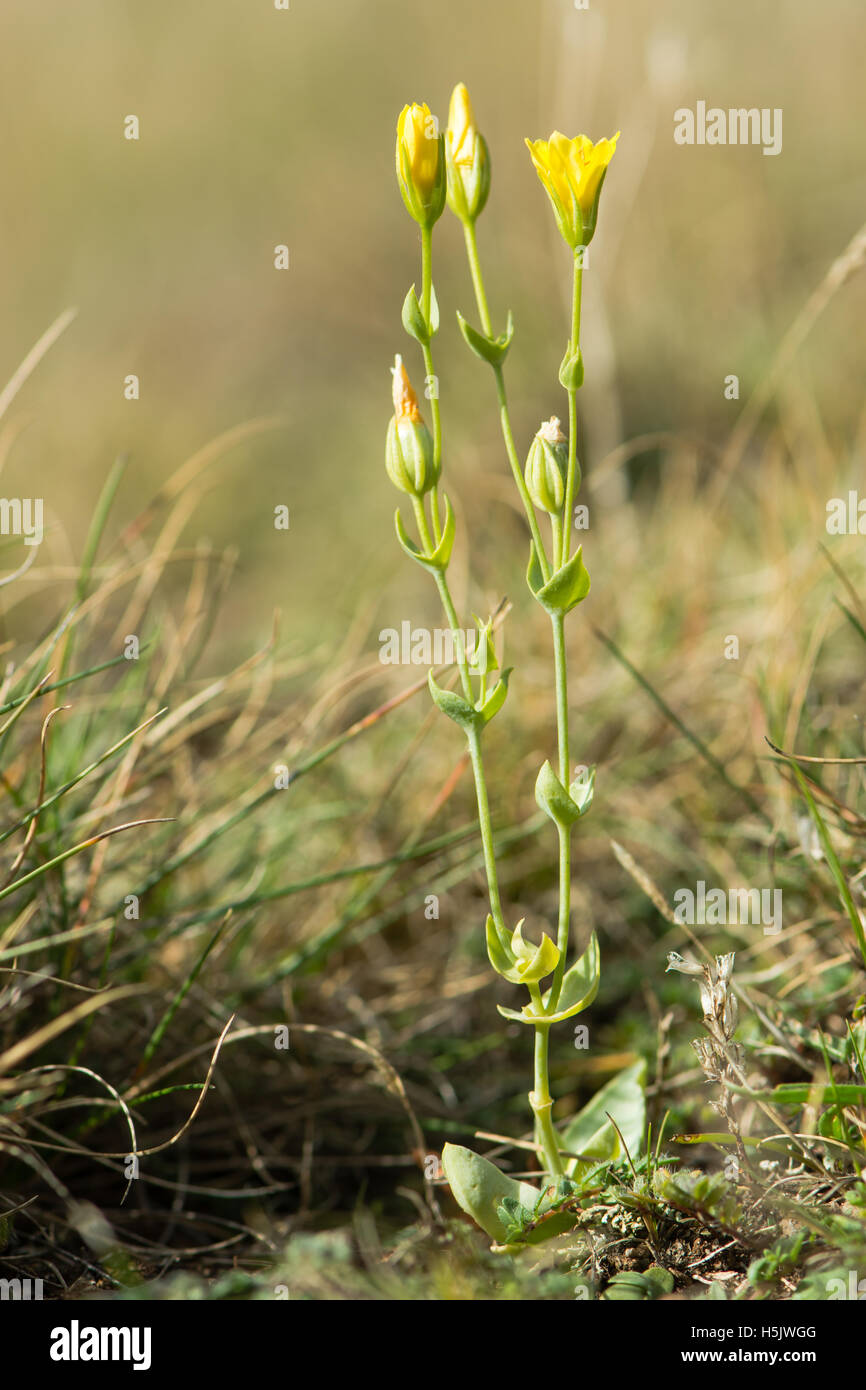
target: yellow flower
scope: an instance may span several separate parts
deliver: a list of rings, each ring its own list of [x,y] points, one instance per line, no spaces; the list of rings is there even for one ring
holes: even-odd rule
[[[620,132],[610,139],[603,139],[594,144],[587,136],[581,134],[571,139],[555,131],[548,140],[526,141],[535,167],[552,203],[561,235],[572,249],[588,245],[595,230],[599,198],[606,171],[615,151]]]
[[[444,154],[444,138],[438,134],[438,123],[426,104],[413,103],[404,107],[397,122],[396,165],[398,181],[405,204],[411,216],[421,225],[432,226],[443,210],[446,191],[446,178]]]
[[[451,98],[445,144],[448,181],[448,201],[452,209],[461,220],[474,222],[486,203],[490,181],[490,161],[486,143],[477,128],[469,94],[464,84],[460,83],[455,87]]]

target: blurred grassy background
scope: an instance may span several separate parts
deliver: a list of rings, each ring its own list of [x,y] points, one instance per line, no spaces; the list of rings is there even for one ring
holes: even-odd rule
[[[493,1012],[515,994],[488,969],[481,933],[486,901],[462,742],[420,691],[324,759],[328,741],[426,673],[378,663],[379,628],[441,623],[433,585],[397,548],[383,455],[393,353],[403,351],[420,386],[421,360],[399,324],[404,293],[419,276],[417,234],[397,193],[393,157],[396,116],[406,101],[426,100],[443,121],[453,83],[466,81],[493,155],[493,193],[478,230],[494,321],[517,320],[506,372],[519,448],[565,401],[556,376],[566,337],[570,266],[522,138],[621,129],[584,285],[585,384],[580,399],[591,596],[568,626],[574,760],[600,765],[594,813],[575,837],[575,937],[599,929],[604,966],[587,1053],[558,1038],[551,1061],[560,1119],[637,1051],[649,1058],[653,1125],[671,1108],[673,1127],[711,1120],[689,1040],[700,1030],[693,982],[664,972],[666,952],[686,943],[639,876],[650,872],[665,902],[686,883],[783,887],[785,932],[768,938],[752,925],[705,931],[707,950],[736,949],[738,977],[764,1010],[841,1035],[861,978],[830,870],[803,827],[803,803],[765,743],[852,762],[819,769],[821,803],[858,904],[864,903],[862,673],[866,569],[862,536],[827,537],[825,501],[863,483],[866,279],[852,262],[732,450],[731,434],[815,289],[863,223],[864,27],[856,0],[727,5],[546,0],[414,5],[356,0],[148,3],[7,0],[0,221],[0,382],[67,305],[79,311],[0,424],[4,495],[44,497],[50,533],[32,568],[2,595],[2,655],[18,665],[5,693],[23,695],[48,669],[85,670],[118,656],[123,634],[138,630],[148,657],[76,686],[50,734],[46,787],[58,788],[159,708],[169,715],[40,823],[25,868],[121,818],[171,816],[170,822],[116,837],[24,892],[0,942],[6,960],[24,943],[55,977],[148,983],[142,1010],[112,1010],[74,1044],[131,1095],[169,1076],[196,1084],[231,1011],[239,1015],[181,1173],[170,1147],[153,1180],[214,1202],[247,1200],[251,1158],[263,1154],[299,1224],[355,1209],[358,1191],[393,1193],[395,1173],[418,1175],[404,1111],[356,1047],[380,1048],[400,1072],[429,1142],[525,1126],[526,1039]],[[553,844],[535,822],[534,777],[554,746],[548,623],[525,592],[526,534],[503,453],[490,374],[462,345],[453,311],[474,315],[459,226],[446,213],[433,238],[447,491],[459,513],[452,582],[463,618],[512,599],[502,641],[516,668],[507,705],[485,738],[508,918],[550,928],[556,896]],[[675,146],[672,113],[696,104],[783,108],[783,151]],[[20,726],[3,772],[16,799],[3,838],[16,834],[40,800],[40,698]],[[108,470],[119,453],[131,457],[68,640],[44,639],[74,599],[87,529]],[[71,1188],[114,1202],[104,1170],[73,1150]],[[15,980],[0,1016],[11,1039],[33,1023],[31,1001]],[[741,1031],[771,1079],[781,1063],[751,1016]],[[187,1113],[187,1097],[168,1096],[156,1122],[166,1142]],[[274,1018],[302,1021],[285,1060],[270,1045]],[[49,933],[85,924],[100,934],[59,953]],[[603,629],[660,693],[657,701],[592,629]],[[284,762],[298,775],[287,798],[273,788],[273,767]],[[130,891],[142,893],[142,919],[117,919]],[[212,558],[226,551],[238,559],[230,588]],[[291,507],[291,531],[274,531],[273,508]],[[123,400],[126,374],[140,375],[141,400]],[[273,269],[276,244],[290,246],[290,271]],[[740,376],[741,400],[724,399],[726,375]],[[276,607],[283,611],[280,640],[266,652]],[[122,138],[128,114],[141,121],[139,142]],[[438,922],[423,915],[429,893],[442,897]],[[18,544],[2,549],[4,571],[21,562]],[[413,832],[426,850],[398,862]],[[739,660],[724,659],[727,636],[739,637]]]
[[[390,529],[394,498],[381,465],[391,359],[406,346],[398,309],[418,270],[415,228],[406,217],[393,177],[394,119],[405,101],[424,100],[444,119],[453,82],[465,79],[492,150],[495,182],[479,235],[496,322],[512,307],[518,326],[508,374],[520,449],[543,418],[564,406],[555,375],[565,336],[568,262],[522,140],[554,129],[623,135],[607,188],[585,292],[585,458],[589,471],[625,437],[674,428],[718,443],[740,407],[723,399],[723,377],[735,371],[747,398],[805,297],[863,220],[864,29],[858,0],[828,0],[818,15],[808,0],[717,7],[670,0],[641,7],[619,0],[578,12],[569,0],[443,0],[435,5],[296,0],[282,13],[265,0],[153,3],[6,0],[1,221],[2,376],[6,376],[61,309],[75,304],[79,316],[19,398],[13,436],[4,436],[6,495],[31,495],[36,477],[54,528],[49,553],[58,567],[74,564],[104,474],[119,451],[132,456],[116,516],[123,522],[203,444],[246,419],[280,414],[284,421],[219,461],[182,538],[238,547],[239,569],[220,636],[239,656],[267,637],[275,605],[300,643],[338,641],[357,616],[359,590],[366,594],[364,650],[375,656],[377,627],[435,610],[423,575],[408,574]],[[434,271],[444,318],[438,345],[449,489],[484,522],[491,497],[511,503],[488,378],[459,341],[453,309],[472,309],[459,227],[448,214],[437,227]],[[843,306],[833,304],[798,357],[789,388],[806,399],[845,475],[847,446],[861,422],[866,337],[852,330],[866,307],[866,282],[854,282]],[[696,103],[784,108],[784,149],[777,159],[748,148],[679,148],[672,139],[674,109]],[[489,598],[521,588],[525,550],[516,525],[513,556],[498,545]],[[656,480],[658,454],[650,450],[631,466],[630,484]],[[273,505],[291,506],[290,535],[273,531]],[[124,401],[123,378],[140,375],[141,401]],[[273,269],[273,247],[289,244],[291,270]],[[123,139],[123,117],[140,117],[141,141]]]

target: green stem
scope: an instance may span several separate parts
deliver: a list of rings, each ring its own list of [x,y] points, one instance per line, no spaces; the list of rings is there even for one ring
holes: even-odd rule
[[[475,227],[474,221],[465,221],[464,230],[467,253],[476,301],[484,333],[489,337],[493,336],[491,319],[480,264]]]
[[[488,796],[481,749],[480,733],[479,729],[471,729],[466,732],[475,782],[479,821],[487,880],[491,913],[498,927],[504,927],[504,921],[499,890]]]
[[[510,415],[505,386],[502,364],[493,367],[496,383],[499,404],[501,429],[513,475],[523,504],[539,561],[543,582],[547,582],[551,574],[551,570],[541,535],[535,510],[528,492],[519,459],[510,420]]]
[[[546,1171],[553,1177],[563,1176],[563,1165],[559,1154],[558,1139],[551,1117],[553,1103],[549,1088],[548,1074],[549,1070],[548,1059],[550,1025],[537,1025],[535,1031],[534,1088],[530,1095],[530,1103],[536,1122],[536,1133],[541,1142]],[[537,985],[534,992],[539,993]]]
[[[467,732],[467,739],[474,776],[479,822],[491,912],[498,926],[504,926],[495,857],[490,809],[481,749],[480,730],[471,727]],[[437,569],[435,578],[443,608],[450,627],[454,634],[458,668],[465,698],[472,704],[474,700],[469,669],[455,607],[445,573]],[[421,501],[416,496],[413,500],[416,518],[422,542],[429,554],[431,546],[430,531]]]
[[[442,438],[438,385],[434,370],[430,341],[422,345],[425,373],[425,393],[430,392],[429,396],[433,426],[434,461],[438,472],[441,466]],[[422,287],[421,308],[426,325],[430,328],[430,314],[432,298],[432,226],[421,226],[422,267]],[[436,543],[441,540],[441,530],[439,514],[438,487],[434,487],[431,502],[431,512]]]
[[[577,458],[577,388],[568,389],[568,412],[569,416],[568,461],[562,545],[559,561],[560,567],[567,562],[570,553],[575,491]],[[579,348],[582,293],[582,273],[583,269],[581,257],[576,253],[574,258],[571,335],[569,345],[569,355],[573,357]]]
[[[551,572],[534,508],[527,490],[513,434],[502,365],[493,366],[499,404],[501,429],[510,465],[526,514],[544,582],[550,578]],[[477,308],[485,334],[492,338],[492,323],[481,269],[474,223],[465,221],[464,230],[467,253]]]
[[[564,629],[564,615],[551,616],[554,652],[559,770],[559,779],[567,790],[570,782],[569,718],[568,713],[567,664]],[[553,979],[549,1003],[549,1010],[554,1012],[559,1000],[566,963],[570,930],[571,876],[571,837],[569,827],[559,827],[559,914],[557,940],[560,957]]]

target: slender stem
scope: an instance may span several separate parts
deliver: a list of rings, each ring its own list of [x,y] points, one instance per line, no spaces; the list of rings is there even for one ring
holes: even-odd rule
[[[566,790],[570,782],[570,759],[567,679],[567,662],[564,631],[564,615],[551,616],[554,652],[559,768],[559,778]],[[560,958],[553,977],[548,1008],[553,1013],[559,1001],[566,962],[570,931],[571,879],[571,839],[569,827],[559,827],[559,912],[557,942]]]
[[[564,628],[564,614],[551,615],[554,654],[559,765],[559,779],[567,789],[570,780],[569,769],[570,756],[567,681],[567,661]]]
[[[463,223],[468,258],[478,310],[484,332],[488,337],[492,337],[492,324],[480,265],[474,221],[467,221]]]
[[[500,422],[507,453],[517,487],[523,503],[538,558],[543,580],[545,584],[550,577],[551,571],[534,508],[528,492],[519,459],[511,425],[502,364],[493,367],[495,377],[500,411]]]
[[[569,430],[568,453],[568,464],[564,513],[564,528],[559,562],[560,566],[566,562],[570,553],[577,464],[577,388],[569,388],[568,394]],[[573,357],[579,348],[582,293],[582,278],[583,268],[581,255],[576,252],[574,256],[571,336],[569,346],[569,355]]]
[[[471,703],[473,696],[469,669],[463,642],[463,635],[459,625],[456,611],[444,573],[440,570],[435,570],[435,577],[441,600],[450,627],[454,635],[457,660],[464,695]],[[412,500],[422,545],[428,555],[432,552],[434,545],[423,504],[420,498],[413,496]]]
[[[563,1175],[563,1164],[559,1155],[558,1138],[552,1122],[551,1114],[553,1101],[550,1093],[548,1077],[549,1025],[538,1025],[535,1030],[534,1088],[530,1095],[530,1103],[536,1122],[536,1132],[541,1141],[546,1170],[555,1178]]]
[[[501,429],[510,465],[526,514],[538,558],[543,580],[547,582],[551,572],[534,508],[527,490],[514,438],[505,386],[503,368],[501,364],[493,366],[499,404]],[[486,335],[492,338],[492,324],[479,257],[474,222],[464,222],[464,232],[468,258],[478,312]]]
[[[422,347],[425,370],[425,394],[430,401],[433,426],[434,459],[437,470],[441,467],[442,445],[441,419],[437,378],[434,371],[431,345],[428,341]],[[425,323],[430,327],[430,314],[432,299],[432,226],[421,226],[422,268],[422,285],[421,308]],[[431,515],[437,545],[441,539],[438,492],[438,486],[433,489],[431,501]]]
[[[498,926],[504,926],[495,856],[490,809],[481,749],[480,730],[471,727],[467,732],[467,739],[474,776],[479,822],[491,912]],[[435,579],[444,611],[451,629],[455,636],[457,659],[464,695],[470,703],[474,702],[470,673],[454,603],[445,573],[441,570],[435,570]],[[421,500],[413,497],[416,518],[423,546],[429,553],[431,546],[431,535]]]
[[[481,748],[480,733],[478,729],[471,729],[466,732],[475,781],[478,812],[491,913],[497,925],[504,928],[504,919],[502,911],[488,797]]]

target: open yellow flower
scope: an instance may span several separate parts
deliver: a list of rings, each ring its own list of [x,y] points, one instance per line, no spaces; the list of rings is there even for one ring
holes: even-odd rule
[[[446,176],[444,154],[444,137],[439,135],[437,122],[426,103],[414,103],[404,107],[397,121],[396,166],[398,181],[405,204],[411,216],[421,225],[432,226],[443,210],[446,192]]]
[[[448,202],[455,214],[464,222],[474,222],[486,203],[490,181],[490,162],[487,146],[477,127],[469,94],[465,84],[459,82],[452,94],[449,110],[449,120],[445,141],[448,182]]]
[[[588,245],[595,230],[599,198],[606,171],[615,151],[620,132],[610,139],[603,139],[594,144],[585,134],[569,138],[555,130],[549,140],[526,141],[535,167],[552,203],[561,235],[572,249]]]

